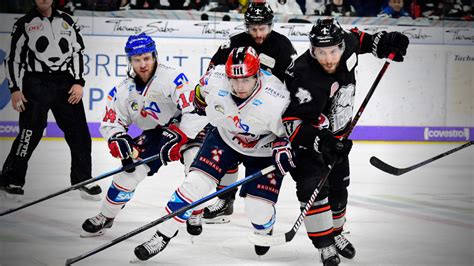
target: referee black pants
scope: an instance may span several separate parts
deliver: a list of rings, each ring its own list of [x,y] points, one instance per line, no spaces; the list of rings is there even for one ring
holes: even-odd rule
[[[51,110],[59,127],[64,133],[65,139],[70,149],[71,155],[71,184],[75,184],[91,178],[91,139],[87,124],[84,108],[82,100],[77,104],[72,104],[68,103],[69,93],[74,81],[71,75],[67,73],[55,74],[31,73],[25,73],[23,80],[22,91],[27,101],[25,105],[26,110],[20,113],[19,122],[19,133],[14,141],[9,154],[3,166],[1,183],[24,186],[29,159],[42,137],[47,124],[48,111]],[[49,151],[43,156],[47,156],[52,166],[49,170],[53,173],[55,164],[62,163],[64,155],[53,151]]]

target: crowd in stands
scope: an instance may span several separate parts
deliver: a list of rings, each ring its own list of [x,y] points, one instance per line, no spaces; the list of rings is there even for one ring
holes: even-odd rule
[[[311,15],[366,17],[386,17],[395,18],[406,17],[417,18],[422,17],[430,19],[456,19],[472,21],[474,16],[473,0],[267,0],[275,14]],[[249,2],[259,0],[56,0],[56,7],[69,13],[73,13],[75,9],[81,9],[99,11],[112,11],[134,9],[157,9],[180,10],[194,10],[212,12],[227,12],[244,13]],[[31,8],[33,1],[29,0],[2,0],[0,4],[0,12],[7,13],[23,13]]]

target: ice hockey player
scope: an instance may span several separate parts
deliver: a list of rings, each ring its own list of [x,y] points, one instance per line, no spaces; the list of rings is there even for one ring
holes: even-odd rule
[[[85,237],[102,235],[106,229],[111,227],[114,219],[125,205],[132,197],[137,186],[146,176],[150,176],[157,172],[159,168],[169,162],[178,160],[182,157],[187,170],[198,150],[198,146],[193,139],[204,127],[207,121],[195,113],[193,103],[194,92],[185,74],[179,70],[158,63],[158,56],[155,43],[147,34],[142,34],[129,36],[125,48],[125,52],[129,60],[128,77],[110,91],[100,130],[107,142],[112,156],[124,160],[129,160],[132,156],[138,159],[143,159],[159,153],[160,159],[139,166],[131,171],[119,173],[115,176],[104,200],[99,214],[84,221],[82,225],[83,232],[81,236]],[[142,134],[134,140],[127,133],[128,127],[133,124],[143,130]]]
[[[260,59],[260,65],[262,69],[274,75],[283,82],[284,80],[285,71],[292,61],[296,56],[296,51],[289,39],[285,36],[277,32],[272,30],[274,16],[271,7],[264,1],[254,1],[249,4],[244,16],[246,31],[235,35],[231,37],[221,45],[210,61],[209,68],[219,65],[224,65],[232,49],[239,47],[250,46],[254,48]],[[223,195],[219,196],[216,202],[208,207],[204,208],[203,216],[205,223],[222,223],[230,221],[230,216],[233,212],[233,204],[237,188]],[[217,188],[219,190],[236,181],[238,177],[238,165],[230,169],[228,173],[223,177]],[[200,227],[200,219],[194,215],[188,222],[188,226],[196,226]]]
[[[315,247],[320,250],[324,265],[338,265],[339,261],[338,253],[344,257],[352,259],[355,255],[355,250],[352,244],[341,234],[345,220],[349,180],[349,162],[348,155],[353,143],[350,139],[341,139],[352,120],[356,81],[355,74],[359,54],[371,53],[379,58],[387,58],[390,53],[396,53],[394,61],[403,61],[409,41],[406,36],[398,32],[380,32],[373,35],[359,31],[356,27],[347,32],[342,29],[338,22],[333,19],[319,19],[309,32],[310,48],[295,60],[294,65],[290,66],[285,81],[291,95],[291,102],[283,118],[286,129],[296,156],[296,169],[290,173],[296,182],[298,200],[303,204],[307,202],[315,189],[320,179],[328,171],[328,166],[337,158],[328,180],[329,186],[324,187],[319,194],[305,219],[306,230]]]
[[[174,193],[162,214],[171,213],[205,196],[214,189],[216,185],[230,167],[240,162],[245,166],[247,176],[272,164],[276,165],[277,170],[265,176],[243,185],[240,194],[244,199],[246,213],[254,229],[254,234],[271,234],[276,217],[275,206],[284,174],[294,167],[291,148],[285,135],[281,117],[289,101],[288,92],[283,84],[274,76],[260,69],[260,62],[253,47],[240,47],[232,50],[225,65],[217,66],[202,77],[196,88],[195,104],[198,113],[205,114],[214,128],[207,134],[203,144],[190,168],[190,172],[184,182]],[[191,210],[157,226],[157,230],[151,239],[136,247],[135,254],[140,260],[146,260],[162,251],[177,234],[179,226],[189,218]],[[255,246],[256,255],[263,255],[270,249],[267,247]]]

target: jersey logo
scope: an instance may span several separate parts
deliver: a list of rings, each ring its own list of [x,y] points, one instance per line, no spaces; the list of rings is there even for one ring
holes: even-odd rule
[[[180,89],[185,85],[183,84],[188,84],[189,80],[188,79],[184,73],[181,73],[175,78],[174,83],[176,85],[176,89]]]
[[[299,104],[302,104],[310,102],[312,99],[310,92],[300,87],[299,89],[298,87],[298,91],[295,95],[298,99],[299,100]]]
[[[147,117],[149,115],[156,120],[159,120],[157,113],[160,113],[161,111],[159,108],[157,103],[155,102],[151,102],[149,106],[142,109],[141,114],[143,117]]]
[[[117,91],[116,87],[113,87],[112,91],[111,89],[107,97],[108,100],[111,101],[113,100]]]
[[[262,101],[258,99],[254,99],[252,103],[253,105],[258,106],[264,103]]]
[[[248,133],[249,131],[249,126],[243,123],[242,124],[242,119],[241,119],[237,116],[231,117],[230,115],[229,118],[233,120],[234,124],[237,128],[241,129],[245,132]]]
[[[262,53],[259,55],[260,63],[270,68],[274,68],[276,63],[276,60],[273,58],[263,53]]]

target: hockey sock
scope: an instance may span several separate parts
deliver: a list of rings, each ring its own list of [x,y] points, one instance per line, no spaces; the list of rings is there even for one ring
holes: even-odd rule
[[[269,232],[272,229],[276,219],[276,212],[273,203],[249,196],[249,195],[245,197],[245,211],[248,218],[258,233],[265,234]]]
[[[118,174],[114,177],[111,185],[108,190],[107,195],[104,200],[101,209],[101,213],[105,216],[109,218],[115,218],[128,201],[132,198],[134,193],[135,189],[140,182],[146,177],[149,170],[148,166],[144,165],[139,165],[141,166],[137,166],[135,171],[131,173],[123,172]]]
[[[314,202],[312,207],[308,210],[307,215],[304,220],[308,236],[312,240],[313,244],[316,248],[326,247],[334,243],[333,232],[333,222],[331,212],[327,197],[321,200]],[[301,206],[303,206],[307,203],[301,201]]]
[[[176,211],[207,195],[216,185],[214,181],[198,171],[191,171],[185,179],[182,185],[174,192],[162,213],[163,216]],[[158,225],[157,228],[161,233],[169,237],[173,236],[179,228],[180,224],[184,223],[188,219],[192,212],[192,210],[188,210],[188,211],[180,215],[174,217]]]

